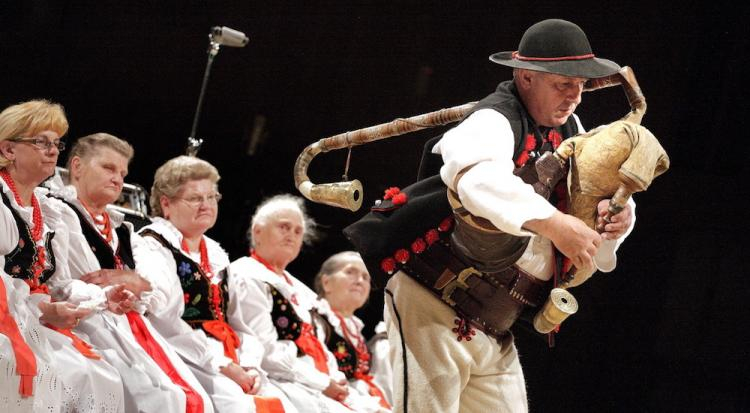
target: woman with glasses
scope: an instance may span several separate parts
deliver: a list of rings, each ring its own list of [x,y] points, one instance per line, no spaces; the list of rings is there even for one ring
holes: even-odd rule
[[[359,253],[352,251],[345,251],[333,255],[324,262],[314,280],[314,287],[320,298],[317,307],[320,316],[319,334],[328,348],[334,355],[340,371],[345,374],[354,393],[358,395],[357,400],[365,411],[390,411],[390,405],[386,399],[385,392],[376,384],[371,372],[371,354],[367,346],[367,342],[362,332],[364,324],[354,313],[367,303],[371,288],[370,275]]]
[[[60,190],[59,194],[68,206],[64,220],[69,227],[71,248],[69,263],[72,277],[104,287],[112,285],[122,284],[137,297],[136,310],[120,316],[109,312],[83,321],[75,330],[85,332],[96,347],[111,349],[103,355],[121,374],[126,396],[125,403],[127,411],[149,412],[204,413],[213,412],[211,400],[193,374],[172,348],[141,313],[167,300],[159,291],[154,291],[148,278],[153,276],[152,268],[160,258],[146,247],[142,238],[133,232],[132,224],[124,221],[124,215],[109,207],[120,196],[133,152],[132,146],[123,140],[105,133],[98,133],[77,139],[70,152],[67,164],[70,184]]]
[[[2,369],[0,387],[19,386],[21,399],[12,408],[23,405],[28,397],[34,396],[32,411],[90,412],[118,412],[124,409],[121,379],[117,371],[101,358],[100,350],[94,349],[81,337],[70,330],[94,311],[127,311],[130,296],[122,286],[103,288],[71,279],[68,266],[68,233],[62,221],[62,202],[46,197],[46,191],[37,185],[54,174],[59,152],[65,145],[59,140],[67,131],[68,125],[62,106],[42,100],[35,100],[8,107],[0,115],[0,219],[3,230],[0,234],[0,261],[5,291],[14,291],[13,303],[0,303],[0,333],[10,340],[17,371]],[[29,306],[25,315],[20,310],[24,302]],[[62,399],[55,400],[52,393],[61,393]],[[52,373],[57,372],[58,380],[50,379]],[[16,326],[9,320],[14,317]],[[53,400],[44,400],[49,395]],[[36,316],[28,317],[29,312]]]
[[[249,233],[252,249],[249,256],[234,261],[229,268],[230,298],[229,321],[239,334],[254,335],[262,341],[266,349],[263,367],[301,412],[350,412],[356,408],[348,397],[349,393],[346,378],[338,369],[335,359],[315,335],[313,316],[317,295],[301,281],[286,271],[286,267],[298,256],[304,240],[311,238],[314,222],[306,216],[301,198],[283,194],[269,198],[260,204],[251,220]]]
[[[166,302],[150,309],[149,318],[153,325],[184,359],[212,399],[216,412],[295,412],[294,408],[284,398],[282,393],[268,382],[260,368],[264,347],[251,337],[239,337],[226,322],[227,281],[224,269],[229,263],[228,255],[218,243],[204,235],[216,222],[220,195],[218,191],[219,174],[215,167],[203,160],[193,157],[181,156],[170,160],[156,170],[150,197],[153,218],[153,223],[144,227],[141,232],[150,248],[161,257],[163,275],[154,278],[153,287],[166,297]]]

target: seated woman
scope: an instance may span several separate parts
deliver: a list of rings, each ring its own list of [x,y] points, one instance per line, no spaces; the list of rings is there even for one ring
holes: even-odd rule
[[[196,413],[213,412],[211,400],[190,370],[166,341],[140,313],[152,307],[152,302],[164,302],[166,298],[152,291],[151,284],[146,278],[158,257],[145,246],[142,238],[133,232],[132,224],[124,221],[124,215],[107,207],[120,196],[134,149],[126,142],[110,134],[98,133],[77,139],[71,150],[68,161],[70,185],[60,190],[60,194],[70,208],[64,212],[64,222],[68,225],[71,250],[68,262],[72,277],[103,286],[122,284],[138,298],[138,311],[131,311],[124,315],[103,312],[82,322],[75,330],[85,332],[96,347],[110,349],[103,355],[121,374],[126,396],[125,401],[126,411],[153,412],[158,411]]]
[[[62,401],[61,386],[57,385],[59,379],[57,371],[59,367],[52,358],[53,350],[41,332],[43,328],[40,324],[38,310],[34,310],[26,303],[29,299],[29,289],[25,282],[10,277],[0,268],[0,412],[58,412]],[[3,222],[3,229],[16,223]],[[0,245],[0,249],[6,250],[5,246]],[[0,255],[0,263],[5,259]],[[3,213],[0,219],[5,222]]]
[[[361,411],[350,397],[345,376],[339,371],[334,357],[315,336],[312,312],[315,308],[317,296],[310,288],[287,272],[286,268],[299,254],[304,238],[310,237],[312,221],[305,216],[302,199],[288,195],[277,195],[261,203],[252,218],[249,234],[252,247],[251,256],[238,259],[231,264],[228,270],[230,282],[229,322],[240,335],[256,335],[265,345],[266,351],[262,366],[300,411],[311,412],[330,411],[334,412]]]
[[[371,355],[362,332],[365,324],[353,314],[367,302],[371,288],[369,273],[359,253],[352,251],[345,251],[333,255],[323,263],[315,279],[315,288],[319,296],[318,311],[322,320],[320,331],[327,347],[334,355],[338,363],[339,370],[345,374],[351,387],[364,396],[373,396],[370,405],[374,404],[385,410],[391,409],[383,389],[375,383],[374,377],[370,375]]]
[[[47,197],[44,189],[36,187],[44,180],[54,174],[57,160],[64,143],[59,140],[67,131],[68,124],[61,106],[42,100],[35,100],[12,106],[0,113],[0,194],[2,198],[0,213],[3,230],[0,234],[0,257],[4,272],[16,280],[23,280],[30,289],[31,295],[27,301],[31,310],[47,328],[39,329],[35,340],[49,340],[60,381],[52,383],[62,386],[62,399],[59,406],[63,412],[118,412],[124,410],[123,390],[119,373],[84,341],[70,330],[94,310],[112,310],[120,312],[128,310],[129,296],[122,286],[103,288],[71,279],[68,267],[69,242],[66,227],[61,221],[61,210],[66,207],[58,200]],[[25,288],[16,288],[21,294],[25,296]],[[0,386],[9,385],[4,380]]]
[[[251,337],[239,337],[226,322],[227,280],[224,269],[229,263],[228,255],[217,242],[204,235],[215,224],[218,212],[218,182],[220,177],[216,168],[206,161],[193,157],[182,156],[169,160],[156,171],[150,197],[152,213],[156,218],[140,232],[153,252],[159,254],[161,265],[161,275],[152,277],[152,285],[167,301],[160,305],[152,305],[148,316],[152,324],[183,358],[211,398],[216,412],[259,412],[296,411],[279,390],[269,383],[260,369],[260,361],[263,356],[263,346]]]

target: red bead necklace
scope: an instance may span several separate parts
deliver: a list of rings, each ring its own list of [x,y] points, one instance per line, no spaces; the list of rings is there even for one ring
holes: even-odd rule
[[[221,309],[222,297],[219,285],[210,282],[214,274],[211,268],[206,245],[205,238],[202,237],[199,245],[200,257],[200,261],[199,266],[209,280],[210,300],[214,314],[219,321],[224,321],[224,315]],[[190,250],[184,237],[181,242],[181,249],[190,257]]]
[[[94,222],[96,227],[104,239],[106,240],[108,244],[112,242],[112,229],[111,220],[109,214],[105,211],[99,216],[95,215],[84,201],[80,198],[78,198],[81,204]]]
[[[26,281],[33,293],[42,287],[39,282],[39,278],[45,267],[46,259],[46,255],[44,246],[38,245],[36,247],[36,253],[31,265],[31,268],[34,278]],[[43,231],[43,221],[40,207],[36,196],[32,193],[31,201],[32,211],[32,222],[34,228],[29,231],[31,237],[35,244],[41,240]],[[19,206],[24,207],[24,203],[20,196],[13,179],[10,174],[6,169],[1,169],[0,175],[9,187],[14,196],[15,200]]]
[[[369,366],[370,354],[368,350],[364,339],[359,332],[351,332],[348,327],[345,318],[336,311],[331,310],[339,320],[344,337],[347,342],[354,347],[357,354],[357,363],[356,370],[358,373],[365,374],[369,371]],[[352,335],[357,338],[357,343],[355,344],[352,339]]]

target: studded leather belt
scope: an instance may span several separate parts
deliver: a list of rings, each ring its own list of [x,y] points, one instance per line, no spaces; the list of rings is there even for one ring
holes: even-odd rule
[[[451,250],[449,239],[440,239],[420,254],[412,254],[407,262],[401,265],[401,270],[422,284],[453,309],[474,327],[492,336],[499,338],[504,336],[526,306],[536,307],[543,304],[549,292],[549,284],[534,277],[513,266],[497,272],[481,272],[461,261]]]

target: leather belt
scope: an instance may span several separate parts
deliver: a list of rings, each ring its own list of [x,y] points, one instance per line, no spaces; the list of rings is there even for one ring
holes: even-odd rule
[[[543,304],[549,292],[548,284],[524,272],[514,265],[498,272],[481,272],[461,261],[451,250],[448,239],[440,239],[420,254],[412,254],[407,262],[401,265],[401,270],[422,284],[469,322],[476,328],[490,335],[500,338],[504,336],[526,306],[536,307]]]

